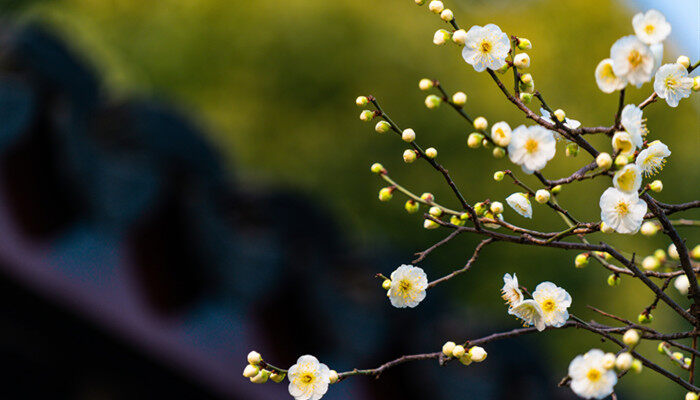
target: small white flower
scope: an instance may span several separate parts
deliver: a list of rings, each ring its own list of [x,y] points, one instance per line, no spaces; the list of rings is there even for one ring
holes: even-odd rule
[[[523,320],[525,326],[535,326],[538,331],[543,331],[545,327],[543,312],[539,304],[534,300],[528,299],[521,302],[517,305],[509,308],[508,313],[517,317]]]
[[[469,30],[466,35],[465,45],[462,51],[462,55],[464,59],[468,64],[472,65],[477,72],[481,72],[488,68],[492,70],[497,70],[507,64],[505,60],[510,48],[510,41],[507,34],[503,32],[497,25],[489,24],[483,27],[479,26],[472,26]]]
[[[666,20],[665,16],[659,11],[653,9],[643,13],[639,13],[634,16],[632,22],[636,36],[643,42],[647,44],[654,44],[659,43],[666,39],[671,32],[671,25]]]
[[[614,188],[608,188],[602,195],[600,199],[599,205],[601,209],[601,218],[604,223],[619,233],[632,234],[636,233],[641,226],[645,214],[647,210],[647,204],[638,197],[637,193],[626,193]]]
[[[570,387],[575,394],[584,399],[602,399],[608,396],[612,393],[617,382],[617,377],[615,371],[610,369],[606,369],[604,365],[605,359],[605,353],[598,349],[592,349],[583,355],[579,355],[573,359],[569,366],[568,374],[571,379]]]
[[[654,57],[649,47],[642,42],[634,35],[630,35],[619,39],[611,46],[610,57],[613,61],[613,71],[615,75],[638,87],[644,83],[650,81],[654,66]]]
[[[630,135],[636,147],[641,148],[643,144],[644,138],[648,132],[645,122],[646,121],[643,117],[643,112],[638,106],[631,104],[627,104],[623,109],[621,113],[621,124]]]
[[[289,368],[288,373],[288,378],[290,382],[288,389],[290,394],[297,400],[318,400],[327,392],[330,381],[329,375],[331,370],[324,364],[320,363],[316,357],[309,355],[299,357],[296,364]]]
[[[391,274],[391,287],[387,294],[393,306],[398,308],[415,307],[426,297],[426,290],[428,283],[427,276],[423,269],[409,265],[402,265]]]
[[[526,218],[532,218],[532,207],[531,203],[527,197],[522,193],[517,192],[510,195],[506,200],[509,206],[514,209],[517,213]]]
[[[628,132],[624,131],[618,131],[613,135],[612,142],[612,146],[615,151],[620,153],[620,155],[624,156],[628,156],[633,154],[636,148],[632,137]]]
[[[595,70],[595,74],[596,82],[601,91],[605,93],[611,93],[617,90],[623,89],[626,85],[626,81],[614,74],[612,59],[608,58],[601,61],[597,66]]]
[[[537,125],[528,127],[521,125],[512,132],[512,137],[508,147],[509,158],[512,162],[521,166],[524,172],[530,174],[545,167],[548,161],[554,157],[556,150],[556,141],[552,131],[548,130],[541,126]]]
[[[649,144],[649,146],[638,154],[635,163],[642,171],[645,176],[652,176],[662,170],[666,161],[664,157],[668,157],[671,153],[667,146],[658,140]]]
[[[502,298],[508,303],[510,308],[517,305],[525,299],[519,287],[518,281],[516,275],[505,274],[503,278],[504,284],[501,290],[502,294]]]
[[[502,121],[494,124],[491,129],[491,136],[493,140],[498,146],[505,147],[510,143],[512,135],[511,136],[512,131],[508,123],[504,121]]]
[[[690,285],[688,277],[684,274],[683,275],[679,275],[674,281],[674,287],[683,295],[687,295],[689,290]]]
[[[567,291],[550,282],[543,282],[538,285],[533,293],[533,298],[539,305],[543,313],[543,317],[545,325],[555,327],[560,327],[564,325],[569,318],[568,307],[570,307],[572,301],[571,297]]]
[[[614,187],[621,191],[628,193],[636,193],[641,186],[642,178],[642,170],[635,164],[627,164],[615,173],[613,180]]]
[[[657,95],[661,98],[665,99],[669,106],[676,107],[681,99],[690,96],[693,84],[693,79],[689,77],[687,69],[681,65],[676,63],[662,65],[655,74],[654,89]]]
[[[571,129],[575,129],[579,127],[581,125],[580,121],[569,118],[565,118],[563,123],[567,127]],[[548,111],[543,108],[540,108],[540,112],[542,116],[543,119],[550,123],[554,124],[554,122],[551,117],[551,115]],[[556,136],[556,138],[559,138],[559,134],[555,132]]]

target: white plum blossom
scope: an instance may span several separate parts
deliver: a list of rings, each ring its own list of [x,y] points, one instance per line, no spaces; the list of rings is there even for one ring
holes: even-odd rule
[[[662,65],[655,74],[654,90],[659,97],[666,100],[669,106],[676,107],[681,99],[691,96],[690,95],[693,84],[693,79],[688,74],[688,70],[682,65],[675,63]]]
[[[602,195],[600,199],[599,205],[601,209],[601,218],[603,222],[617,232],[625,234],[633,234],[637,232],[641,226],[645,214],[647,210],[647,204],[639,198],[636,192],[632,193],[626,193],[614,188],[608,188]]]
[[[517,213],[526,218],[532,218],[532,207],[531,203],[527,197],[523,193],[517,192],[507,197],[506,200],[507,204],[517,212]]]
[[[316,357],[309,355],[300,356],[296,364],[289,368],[288,373],[288,378],[290,382],[288,389],[290,394],[297,400],[316,400],[321,399],[328,389],[330,381],[330,369],[324,364],[320,363]]]
[[[628,193],[636,193],[641,186],[642,180],[642,170],[635,164],[627,164],[615,173],[613,180],[614,187],[621,191]]]
[[[426,296],[426,290],[428,283],[427,276],[421,268],[410,265],[402,265],[392,273],[390,278],[391,282],[391,286],[387,293],[391,303],[394,307],[401,308],[415,308]]]
[[[611,93],[617,90],[621,90],[626,86],[627,82],[615,74],[613,70],[613,61],[609,57],[603,60],[596,66],[595,73],[596,82],[601,91],[605,93]]]
[[[525,299],[524,298],[523,294],[519,287],[518,280],[516,275],[505,274],[503,278],[504,284],[501,290],[502,294],[502,298],[508,303],[510,308],[516,306]]]
[[[612,393],[617,382],[617,376],[614,370],[605,368],[605,353],[598,349],[592,349],[583,355],[579,355],[572,360],[568,369],[568,374],[571,379],[570,387],[575,394],[584,399],[602,399],[608,396]]]
[[[636,147],[641,148],[643,144],[644,138],[648,132],[645,122],[646,121],[643,117],[643,112],[637,105],[629,104],[623,108],[620,117],[621,124],[630,135]]]
[[[671,25],[666,20],[665,16],[657,10],[652,9],[644,13],[639,13],[634,16],[632,22],[636,36],[644,43],[651,45],[659,43],[666,39],[671,32]]]
[[[676,278],[675,279],[673,283],[675,288],[683,295],[687,295],[689,290],[690,285],[688,277],[684,274],[680,275]]]
[[[613,62],[613,70],[615,75],[638,87],[644,83],[650,81],[654,67],[654,57],[649,47],[642,42],[634,35],[630,35],[619,39],[611,46],[610,57]]]
[[[567,127],[571,129],[575,129],[579,127],[581,125],[580,121],[568,118],[565,117],[564,120],[563,124]],[[543,108],[540,108],[540,112],[542,116],[543,119],[550,123],[554,124],[554,122],[550,113],[550,112]]]
[[[554,157],[556,150],[556,141],[552,131],[548,130],[541,126],[537,125],[528,127],[521,125],[512,132],[512,137],[508,147],[508,152],[510,160],[514,163],[520,165],[525,173],[531,174],[535,171],[538,171],[545,167],[548,161]]]
[[[512,131],[508,123],[504,121],[502,121],[494,124],[491,129],[491,137],[495,144],[502,147],[506,147],[510,143],[512,135],[511,136]]]
[[[546,326],[559,327],[563,326],[569,318],[568,308],[572,302],[571,297],[567,291],[557,286],[551,282],[541,282],[536,288],[532,295],[534,300],[538,303],[543,313],[543,319]]]
[[[633,140],[632,136],[628,132],[624,131],[618,131],[613,135],[612,142],[612,146],[614,150],[622,155],[632,155],[634,152],[636,147]]]
[[[508,313],[521,319],[525,326],[534,326],[539,331],[543,331],[545,327],[543,312],[539,304],[534,300],[528,299],[521,301],[518,305],[509,308]]]
[[[666,161],[665,158],[670,156],[671,152],[667,146],[660,141],[657,140],[649,144],[649,146],[638,154],[635,162],[645,176],[650,176],[654,175],[663,169],[663,167]]]
[[[466,38],[464,47],[462,51],[462,56],[467,63],[473,66],[477,72],[481,72],[488,68],[492,70],[497,70],[506,65],[506,58],[511,47],[510,41],[507,34],[501,31],[500,27],[494,24],[489,24],[483,27],[479,26],[472,26],[466,34]]]

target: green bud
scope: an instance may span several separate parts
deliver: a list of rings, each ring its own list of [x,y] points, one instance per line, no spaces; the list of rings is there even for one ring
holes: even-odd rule
[[[575,267],[578,268],[583,268],[587,266],[589,262],[589,254],[587,253],[581,253],[576,256],[575,261]]]
[[[498,182],[503,180],[505,175],[506,174],[502,171],[496,171],[493,176],[493,179]]]
[[[637,374],[642,372],[643,366],[642,362],[640,360],[636,359],[633,360],[633,361],[630,369]]]
[[[380,201],[386,202],[392,199],[393,195],[393,190],[395,190],[391,187],[385,187],[380,190],[379,193],[378,197]]]
[[[416,213],[419,209],[421,205],[417,202],[411,199],[409,199],[405,204],[405,210],[410,214]]]
[[[484,137],[482,134],[476,132],[472,132],[468,137],[468,141],[467,143],[469,148],[478,148],[481,144]]]
[[[650,190],[651,190],[654,192],[661,192],[663,189],[663,185],[662,181],[658,180],[653,180],[649,185]]]
[[[435,199],[433,194],[428,192],[426,192],[421,195],[421,199],[424,201],[428,203],[432,203],[434,200]]]
[[[491,147],[491,143],[488,139],[484,138],[482,141],[482,146],[487,149]]]
[[[360,115],[360,119],[365,122],[367,122],[371,121],[374,117],[374,112],[370,110],[363,110]]]
[[[382,283],[382,288],[386,290],[389,290],[391,288],[392,282],[391,280],[387,279],[385,279]]]
[[[457,226],[464,226],[466,222],[459,217],[454,215],[450,217],[450,223]]]
[[[662,354],[664,354],[665,353],[665,349],[667,345],[666,342],[660,342],[657,347],[657,351]]]
[[[286,375],[287,374],[283,373],[272,372],[269,379],[276,383],[279,383],[283,381]]]
[[[700,260],[700,245],[696,245],[691,251],[690,254],[692,258],[696,260]]]
[[[521,37],[517,38],[517,45],[518,49],[523,50],[527,50],[532,48],[532,46],[531,41],[525,38],[519,38]]]
[[[480,202],[479,202],[474,205],[474,209],[478,217],[483,217],[487,211],[487,208],[484,203]]]
[[[383,120],[380,120],[375,126],[375,131],[379,133],[385,133],[389,131],[391,127],[391,126],[387,121]]]
[[[381,163],[373,163],[371,167],[371,172],[378,174],[386,173],[386,171]]]
[[[644,313],[640,313],[638,316],[638,322],[642,324],[648,324],[652,322],[653,320],[653,315],[650,313],[646,314]]]
[[[442,217],[443,212],[441,208],[436,206],[434,206],[429,209],[429,214],[432,216],[436,218],[439,218],[441,215]]]
[[[614,274],[610,274],[607,279],[607,281],[608,285],[612,287],[619,286],[620,282],[621,284],[621,279],[618,275]]]
[[[435,109],[439,107],[442,101],[442,99],[436,95],[432,94],[426,97],[425,102],[426,107],[430,109]]]
[[[661,263],[665,262],[666,260],[666,252],[662,249],[656,249],[654,252],[654,257]]]
[[[360,96],[356,98],[356,105],[362,107],[360,106],[364,106],[368,104],[368,98],[365,96]]]
[[[566,147],[566,156],[571,157],[575,157],[577,156],[579,152],[579,148],[578,144],[574,143],[568,143]]]
[[[493,156],[498,159],[504,157],[506,153],[504,148],[500,147],[494,147],[493,151],[492,152]]]
[[[465,213],[460,214],[459,218],[464,221],[468,220],[469,218],[470,220],[470,217],[468,213],[464,212]]]
[[[520,94],[520,99],[524,104],[528,104],[532,101],[533,97],[533,95],[532,93],[522,92]]]
[[[560,193],[562,189],[562,187],[561,185],[557,185],[553,187],[550,192],[552,193],[550,194],[556,195]]]

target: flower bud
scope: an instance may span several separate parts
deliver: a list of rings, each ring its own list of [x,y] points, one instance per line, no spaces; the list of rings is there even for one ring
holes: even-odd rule
[[[476,132],[472,132],[468,137],[467,145],[471,148],[478,148],[481,144],[484,137],[482,134]]]
[[[551,195],[549,191],[545,189],[539,189],[535,194],[535,198],[538,203],[542,204],[547,203],[550,199]]]
[[[368,98],[365,96],[358,96],[356,99],[356,105],[359,106],[364,106],[368,104]]]
[[[656,234],[658,232],[659,228],[656,223],[649,221],[647,221],[642,224],[640,231],[643,235],[648,236],[652,236]]]
[[[575,267],[578,268],[583,268],[587,266],[589,262],[589,254],[587,253],[581,253],[576,256],[575,261]]]
[[[425,78],[424,78],[419,81],[419,86],[420,90],[425,91],[426,91],[432,88],[434,85],[432,80]]]
[[[640,360],[636,359],[634,359],[631,366],[630,370],[638,374],[642,372],[643,366],[642,362]]]
[[[603,357],[602,364],[603,368],[609,370],[615,367],[616,357],[617,356],[613,353],[606,353]]]
[[[484,203],[480,202],[479,202],[474,205],[474,209],[477,215],[478,216],[482,217],[486,213],[487,209]]]
[[[332,369],[328,374],[328,379],[331,384],[338,382],[338,373],[336,370]]]
[[[697,400],[699,399],[699,395],[697,393],[691,392],[687,392],[685,396],[685,400]]]
[[[433,194],[428,192],[426,192],[421,195],[421,199],[424,201],[428,203],[432,203],[434,200],[435,199]]]
[[[626,156],[621,154],[616,157],[614,162],[615,166],[620,167],[622,167],[628,164],[629,162],[629,158]]]
[[[385,279],[382,283],[382,288],[386,290],[389,290],[391,288],[392,282],[391,280],[387,279]]]
[[[430,147],[426,149],[425,152],[426,157],[433,159],[437,157],[437,151],[434,147]]]
[[[460,345],[456,345],[453,349],[452,352],[452,356],[458,358],[462,357],[466,352],[464,347]]]
[[[690,283],[688,277],[685,275],[679,275],[679,276],[675,278],[673,283],[675,288],[683,295],[687,295],[688,292],[690,287]]]
[[[375,131],[379,133],[385,133],[389,131],[391,127],[391,126],[387,121],[383,120],[380,120],[375,126]]]
[[[465,220],[460,217],[456,216],[457,215],[452,215],[450,218],[450,223],[457,226],[464,226],[465,224]]]
[[[243,375],[246,378],[251,378],[255,376],[260,372],[259,367],[249,364],[244,368]]]
[[[481,143],[483,147],[487,149],[491,147],[491,143],[487,138],[483,138],[485,139],[482,139],[482,143]]]
[[[436,95],[432,94],[426,97],[425,102],[426,107],[430,109],[435,109],[439,107],[442,101],[441,98]]]
[[[436,206],[432,206],[429,210],[429,214],[434,217],[439,218],[441,215],[442,217],[443,212],[441,208]]]
[[[686,55],[682,55],[677,58],[676,63],[681,65],[685,68],[687,69],[690,65],[690,61],[689,57],[685,56]]]
[[[657,347],[657,351],[661,354],[664,354],[665,352],[666,346],[667,348],[667,343],[665,342],[660,342]]]
[[[700,76],[697,76],[693,78],[693,83],[692,90],[695,91],[700,91]]]
[[[560,185],[555,185],[551,190],[551,194],[556,195],[560,193],[562,189],[562,186]]]
[[[406,201],[405,206],[405,210],[410,214],[416,213],[419,209],[420,206],[418,202],[417,202],[412,199],[410,199]]]
[[[416,135],[413,129],[409,128],[404,130],[403,131],[401,136],[402,140],[409,143],[414,141],[416,136]]]
[[[427,0],[414,0],[415,4],[419,6],[423,6],[421,5],[425,4],[425,1]]]
[[[491,203],[490,208],[491,212],[495,214],[500,214],[503,212],[504,208],[503,204],[500,202],[496,201],[496,202]]]
[[[532,46],[530,40],[523,38],[518,37],[517,40],[517,45],[518,49],[523,50],[527,50],[532,48]]]
[[[454,16],[453,12],[449,9],[445,9],[440,13],[440,17],[443,21],[448,22],[452,21],[454,17]]]
[[[432,220],[426,219],[424,221],[423,227],[426,229],[434,229],[439,227],[439,224]]]
[[[371,121],[374,117],[374,112],[370,110],[363,110],[360,115],[360,120],[364,121],[362,122],[367,122]]]
[[[531,74],[530,73],[526,73],[521,75],[520,80],[523,84],[528,85],[534,82]]]
[[[460,91],[453,94],[452,98],[452,102],[457,105],[461,106],[465,104],[467,100],[467,95],[463,92]]]
[[[566,115],[563,109],[558,109],[554,111],[554,115],[558,121],[563,122],[565,121]]]
[[[633,359],[632,355],[628,352],[623,352],[618,355],[616,359],[615,365],[619,371],[626,371],[630,369],[632,365],[633,361]]]
[[[494,147],[492,153],[495,159],[496,158],[502,158],[504,157],[506,153],[504,148],[500,147]]]
[[[650,190],[651,190],[654,192],[661,192],[663,189],[663,184],[661,180],[653,180],[649,185]]]
[[[650,313],[640,313],[638,316],[638,322],[642,324],[648,324],[652,322],[653,320],[653,315]]]
[[[624,333],[623,337],[623,341],[627,346],[631,348],[637,345],[640,339],[640,336],[638,331],[634,329],[629,329]]]
[[[664,250],[662,249],[656,249],[654,252],[654,257],[656,257],[659,262],[662,263],[666,261],[666,254]]]
[[[523,92],[527,93],[534,94],[535,90],[535,88],[534,81],[533,81],[530,76],[530,79],[528,83],[520,82],[519,85],[520,91]],[[527,75],[531,75],[529,74],[524,74]]]
[[[503,180],[505,175],[506,174],[502,171],[496,171],[493,176],[493,179],[498,182]]]
[[[605,170],[609,169],[612,165],[612,159],[609,153],[603,152],[596,157],[596,163],[598,167],[604,170]]]
[[[615,274],[610,274],[607,279],[607,284],[612,287],[619,286],[620,282],[621,283],[621,277]]]
[[[433,43],[436,45],[444,45],[451,37],[451,33],[448,31],[444,29],[440,29],[435,32],[433,39]]]
[[[679,255],[677,251],[675,244],[671,244],[668,249],[668,251],[667,251],[670,258],[675,260],[679,260]]]
[[[672,356],[675,360],[682,361],[684,360],[684,357],[683,353],[679,352],[674,352],[673,351]]]
[[[462,46],[465,44],[466,40],[466,32],[464,29],[461,29],[457,30],[453,33],[452,38],[453,42],[457,44],[458,45]]]
[[[574,143],[568,143],[566,147],[566,151],[565,153],[567,157],[575,157],[577,156],[579,152],[579,148],[578,144]]]
[[[406,149],[403,154],[403,158],[404,162],[409,163],[411,163],[415,161],[416,159],[416,153],[415,151],[411,149]]]
[[[609,234],[614,232],[614,229],[610,226],[609,225],[604,223],[605,222],[601,222],[600,226],[600,230],[602,233]]]
[[[510,65],[507,63],[503,65],[503,66],[496,70],[496,72],[501,73],[499,74],[504,74],[510,69]]]
[[[522,92],[520,94],[520,99],[524,104],[528,104],[532,101],[533,97],[533,95],[532,93]]]
[[[478,346],[474,346],[469,349],[469,354],[471,358],[471,360],[478,363],[484,361],[487,357],[487,353],[483,348]]]
[[[488,125],[488,121],[482,116],[478,116],[474,121],[474,128],[478,130],[483,131],[487,129]]]
[[[442,1],[436,0],[434,0],[430,2],[428,7],[430,11],[436,14],[437,14],[441,13],[444,9],[444,5]]]
[[[515,56],[513,62],[516,67],[523,69],[529,68],[530,64],[530,58],[528,54],[526,53],[520,53]]]
[[[385,202],[386,202],[392,199],[393,195],[393,190],[395,190],[391,187],[383,187],[379,192],[378,197],[380,201]]]
[[[698,245],[697,245],[691,250],[690,254],[693,259],[698,260],[700,259],[700,244]]]
[[[449,357],[452,356],[452,352],[456,345],[454,342],[450,341],[449,341],[445,343],[442,348],[442,351],[444,355]]]
[[[373,163],[371,167],[371,172],[378,174],[385,173],[386,171],[381,163]]]
[[[275,371],[273,371],[270,376],[270,380],[274,381],[272,382],[278,383],[282,382],[286,376],[286,374],[284,373],[279,373]],[[337,377],[337,372],[336,374],[336,379]],[[336,371],[332,371],[330,372],[334,372]]]
[[[466,366],[470,365],[472,362],[472,360],[468,353],[463,356],[459,358],[460,363],[461,363]]]
[[[648,256],[644,258],[642,262],[642,266],[644,269],[649,271],[656,270],[660,265],[659,261],[654,257],[652,256]]]
[[[254,365],[255,365],[259,364],[262,360],[261,354],[255,351],[251,351],[247,356],[247,360],[249,364]]]
[[[257,375],[251,378],[250,379],[251,382],[261,384],[267,382],[270,376],[270,372],[266,370],[261,370]]]

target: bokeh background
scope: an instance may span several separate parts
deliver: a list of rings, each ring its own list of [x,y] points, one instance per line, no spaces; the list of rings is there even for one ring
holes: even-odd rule
[[[516,187],[491,181],[493,172],[513,165],[466,146],[469,127],[447,107],[429,111],[416,84],[423,76],[440,80],[450,93],[461,89],[468,94],[467,112],[516,126],[527,121],[502,96],[486,74],[478,74],[462,61],[456,46],[433,46],[432,33],[446,24],[410,0],[358,1],[289,0],[229,1],[225,0],[2,1],[0,36],[0,176],[0,275],[2,287],[0,348],[5,366],[0,393],[10,398],[122,399],[129,398],[185,398],[274,399],[287,397],[285,384],[252,385],[240,375],[247,351],[255,349],[275,365],[290,366],[300,354],[312,353],[337,370],[372,367],[402,354],[436,350],[445,340],[475,337],[517,327],[499,299],[502,274],[515,272],[527,288],[547,279],[564,287],[573,295],[572,313],[604,322],[584,306],[590,304],[633,320],[653,298],[642,286],[626,278],[617,289],[606,286],[607,272],[593,263],[584,270],[573,269],[574,252],[499,244],[488,247],[469,273],[432,290],[415,310],[391,309],[373,273],[388,273],[445,235],[444,230],[424,231],[421,217],[405,215],[401,198],[381,204],[375,196],[382,183],[368,171],[371,163],[380,160],[397,180],[417,192],[432,191],[443,204],[457,207],[440,175],[422,163],[403,164],[401,141],[359,121],[356,95],[375,94],[399,125],[415,128],[421,144],[434,147],[469,201],[502,200]],[[673,34],[665,44],[665,63],[684,53],[694,62],[700,57],[700,5],[697,1],[507,0],[496,1],[454,0],[447,2],[462,26],[495,22],[505,31],[531,39],[532,75],[550,105],[589,126],[610,124],[618,96],[600,93],[592,72],[617,38],[633,33],[630,18],[640,10],[659,8],[673,24]],[[555,387],[573,357],[593,347],[615,349],[589,333],[567,330],[489,344],[489,361],[468,367],[422,362],[390,370],[378,381],[358,377],[330,388],[327,399],[511,399],[572,399],[571,391]],[[664,190],[656,198],[669,203],[699,198],[700,102],[695,94],[672,110],[661,102],[646,109],[651,138],[664,140],[673,152],[663,173]],[[680,399],[684,392],[647,369],[640,376],[628,375],[618,385],[619,398]],[[464,235],[431,254],[421,265],[433,279],[465,264],[479,238]],[[599,220],[598,197],[609,183],[598,180],[565,188],[560,202],[580,219]],[[663,238],[609,236],[604,239],[642,256],[669,245]],[[560,229],[563,222],[546,208],[535,206],[535,220],[527,221],[509,210],[504,215],[511,222],[544,230]],[[548,177],[567,176],[590,158],[583,153],[576,158],[556,157],[543,172]],[[688,328],[662,305],[655,313],[654,327],[675,331]],[[656,353],[654,343],[641,346],[652,360],[677,373],[676,367]],[[628,102],[640,102],[652,92],[651,84],[628,90]],[[680,228],[690,246],[700,239],[692,228]],[[590,138],[599,149],[609,146],[607,138]],[[688,301],[670,288],[671,296],[684,305]]]

